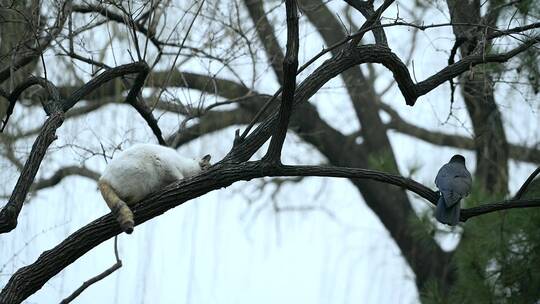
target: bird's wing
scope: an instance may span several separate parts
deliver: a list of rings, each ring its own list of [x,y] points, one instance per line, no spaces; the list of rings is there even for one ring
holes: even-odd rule
[[[470,193],[472,184],[472,179],[470,174],[467,169],[463,166],[462,165],[458,165],[453,171],[454,171],[454,175],[452,181],[452,189],[457,192],[462,196],[466,196]]]
[[[446,189],[450,188],[450,177],[452,176],[451,171],[450,164],[444,164],[440,169],[435,179],[435,183],[438,188],[441,189]]]
[[[452,163],[448,163],[441,167],[436,177],[435,182],[442,194],[446,204],[449,208],[457,203],[470,192],[472,180],[470,174],[463,165]]]

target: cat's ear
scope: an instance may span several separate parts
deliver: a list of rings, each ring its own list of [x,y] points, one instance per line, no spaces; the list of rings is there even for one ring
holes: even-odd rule
[[[205,155],[199,162],[200,167],[204,170],[208,169],[211,165],[210,161],[211,157],[209,154],[207,155]]]

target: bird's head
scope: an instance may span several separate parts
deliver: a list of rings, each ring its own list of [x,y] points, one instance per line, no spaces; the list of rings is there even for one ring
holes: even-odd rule
[[[461,154],[457,154],[453,156],[450,160],[450,162],[460,163],[464,165],[465,165],[465,160],[464,156],[460,155]]]

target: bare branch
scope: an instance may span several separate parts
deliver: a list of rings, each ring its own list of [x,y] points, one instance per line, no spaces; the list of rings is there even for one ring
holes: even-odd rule
[[[464,72],[472,66],[474,66],[485,63],[502,63],[507,61],[513,57],[526,50],[540,41],[540,35],[527,40],[519,46],[505,53],[493,54],[488,54],[470,55],[463,58],[454,64],[448,66],[432,76],[416,85],[417,97],[427,94],[428,92],[432,90],[443,82]],[[414,105],[414,100],[413,102],[409,105]]]
[[[14,229],[17,225],[17,219],[23,205],[24,201],[41,163],[49,146],[56,138],[55,131],[62,125],[64,118],[64,114],[62,111],[51,114],[45,123],[40,133],[34,143],[29,157],[26,162],[8,202],[0,212],[0,234],[8,232]]]
[[[540,28],[540,22],[536,22],[536,23],[529,24],[524,26],[520,26],[504,30],[493,29],[494,33],[488,36],[487,39],[492,39],[504,36],[508,36],[512,34],[519,33],[533,29]]]
[[[262,115],[267,112],[267,111],[272,103],[277,100],[279,96],[282,93],[283,89],[282,87],[276,91],[272,97],[268,99],[265,103],[259,110],[252,119],[241,135],[239,136],[237,141],[235,141],[235,144],[245,139],[251,129],[259,120]]]
[[[122,267],[122,262],[119,258],[117,243],[117,236],[115,236],[114,245],[114,252],[116,261],[117,262],[100,274],[86,281],[77,289],[69,296],[62,300],[59,304],[66,304],[71,302],[77,297],[86,289],[93,284],[103,279]]]
[[[179,131],[175,134],[167,138],[167,142],[171,144],[172,147],[176,148],[186,143],[198,138],[202,135],[208,134],[212,132],[220,130],[230,126],[249,123],[251,114],[243,109],[235,109],[237,110],[225,111],[216,111],[208,112],[199,119],[198,123],[194,125]]]
[[[25,90],[34,85],[39,85],[44,88],[48,95],[48,98],[56,102],[60,102],[61,98],[58,88],[45,78],[38,77],[32,76],[25,81],[18,85],[11,93],[7,98],[9,103],[6,113],[6,116],[3,122],[2,128],[0,130],[1,133],[7,125],[8,121],[10,117],[13,112],[15,105],[20,96]],[[49,109],[52,105],[49,103],[45,103],[44,106],[47,113],[54,111],[53,109]]]
[[[378,9],[369,16],[361,27],[358,31],[356,36],[351,40],[351,46],[355,46],[359,43],[363,36],[368,30],[370,28],[376,29],[382,31],[381,27],[377,26],[378,22],[380,25],[380,19],[383,12],[396,0],[385,0]],[[375,38],[376,36],[378,42],[385,42],[381,40],[380,33],[374,32]],[[345,0],[345,1],[350,4],[353,2]],[[371,2],[371,10],[373,5]],[[383,43],[384,46],[387,43]]]
[[[166,145],[165,141],[163,138],[161,130],[158,125],[156,120],[153,116],[151,110],[142,100],[140,93],[144,85],[146,78],[149,73],[149,67],[145,62],[141,61],[115,67],[107,70],[91,80],[84,85],[73,92],[63,103],[63,110],[67,111],[72,108],[75,104],[86,96],[92,93],[105,84],[118,77],[122,77],[128,74],[138,73],[134,81],[126,98],[126,102],[132,105],[148,124],[161,145]],[[128,85],[127,81],[125,84]]]
[[[534,199],[516,199],[504,200],[504,201],[485,204],[479,206],[466,209],[462,209],[460,215],[460,221],[464,222],[473,217],[475,217],[489,213],[510,209],[540,207],[540,198],[536,198]]]
[[[139,23],[137,22],[133,22],[128,24],[127,20],[121,15],[114,12],[102,6],[90,4],[83,5],[73,5],[73,12],[82,13],[80,14],[91,13],[97,13],[103,16],[108,20],[117,22],[123,24],[130,27],[146,36],[158,50],[162,50],[162,43],[156,37],[154,31],[150,31]]]
[[[515,200],[519,200],[523,195],[526,191],[529,185],[540,172],[540,168],[539,166],[536,170],[531,173],[531,174],[523,184],[520,188],[515,195],[513,199]]]
[[[158,125],[157,121],[154,117],[150,108],[144,101],[142,97],[141,91],[145,82],[147,76],[150,70],[147,65],[146,68],[141,70],[138,74],[126,98],[126,102],[132,105],[143,118],[147,123],[151,129],[158,140],[159,144],[166,145],[166,143],[162,135],[162,132]]]
[[[368,21],[364,24],[360,30],[361,31],[368,28],[373,27],[373,34],[375,38],[377,44],[388,46],[386,36],[384,30],[381,26],[380,17],[382,13],[393,1],[388,1],[383,4],[376,12],[373,7],[373,2],[366,1],[350,0],[343,0],[348,4],[354,8],[362,14]],[[386,5],[386,7],[383,6]]]
[[[284,82],[283,91],[283,95],[279,112],[277,126],[271,140],[270,145],[264,160],[271,162],[280,163],[281,150],[284,142],[293,106],[296,86],[296,77],[298,65],[298,57],[299,43],[297,7],[296,0],[286,0],[287,32],[287,48],[285,57],[283,63],[283,76]]]
[[[103,85],[115,78],[123,76],[128,74],[141,73],[147,74],[149,69],[147,64],[144,62],[135,62],[115,67],[106,71],[95,77],[91,80],[81,87],[75,90],[63,103],[63,110],[67,111],[73,107],[76,103]],[[139,86],[139,91],[143,84],[135,83],[134,86]],[[137,91],[134,93],[138,93],[138,89]]]
[[[41,179],[35,182],[30,189],[30,191],[36,191],[56,185],[62,181],[65,177],[72,176],[81,176],[89,178],[95,181],[99,179],[100,174],[96,172],[84,167],[73,166],[64,167],[59,169],[51,176],[49,178]]]
[[[535,171],[534,170],[522,185],[513,198],[499,202],[490,203],[486,204],[482,204],[476,207],[466,209],[462,209],[460,215],[460,221],[465,222],[470,218],[493,212],[498,211],[509,209],[523,208],[536,207],[540,207],[540,197],[536,198],[531,198],[521,199],[527,188],[534,179],[540,172],[540,166]]]

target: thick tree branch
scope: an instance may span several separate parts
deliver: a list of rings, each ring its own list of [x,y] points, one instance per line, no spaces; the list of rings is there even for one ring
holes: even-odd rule
[[[133,83],[126,99],[126,103],[131,104],[143,118],[147,123],[158,140],[160,145],[167,145],[163,137],[162,132],[158,125],[157,121],[153,115],[151,109],[147,106],[142,97],[141,91],[145,82],[146,78],[149,73],[149,69],[146,64],[145,67],[138,73],[136,78]]]
[[[76,103],[96,90],[100,87],[109,82],[115,78],[130,74],[139,73],[147,75],[149,68],[145,62],[135,62],[115,67],[106,71],[95,77],[84,85],[75,90],[63,103],[63,110],[67,111],[73,107]],[[135,83],[131,89],[136,88],[141,89],[142,85],[139,78],[139,82]],[[138,89],[133,93],[130,91],[131,94],[138,94]],[[142,81],[144,84],[144,79]]]
[[[265,161],[280,163],[281,151],[285,138],[293,106],[296,86],[296,76],[298,65],[299,35],[297,9],[296,0],[286,0],[287,37],[286,54],[283,63],[283,76],[284,82],[282,99],[277,120],[277,127],[272,137],[268,151],[264,158]]]
[[[8,121],[10,117],[13,112],[15,105],[20,96],[25,90],[34,85],[38,85],[42,87],[46,92],[48,94],[47,98],[51,99],[55,102],[59,102],[61,98],[59,90],[51,82],[44,78],[32,76],[25,81],[18,85],[11,93],[7,98],[9,103],[6,113],[6,116],[3,122],[2,128],[0,130],[1,133],[7,125]],[[54,106],[48,102],[44,102],[45,111],[49,113],[55,110],[49,108]]]
[[[406,67],[397,56],[388,49],[377,46],[370,46],[373,50],[378,49],[380,56],[375,56],[370,62],[382,64],[392,72],[400,90],[405,98],[407,105],[414,105],[417,98],[426,94],[446,81],[459,75],[468,70],[473,66],[485,63],[500,63],[505,62],[516,55],[524,51],[540,41],[538,37],[528,40],[519,46],[507,52],[498,54],[476,55],[470,55],[455,63],[444,68],[435,74],[421,82],[414,84]]]
[[[213,190],[228,186],[237,181],[244,180],[249,180],[266,176],[310,176],[343,177],[358,179],[368,179],[391,184],[413,191],[435,205],[439,195],[430,189],[410,179],[396,175],[365,169],[332,167],[314,166],[269,166],[259,162],[245,162],[237,164],[218,163],[202,174],[176,182],[143,200],[132,208],[135,216],[135,224],[139,225],[189,200]],[[0,294],[0,303],[20,303],[39,289],[51,278],[87,252],[108,239],[122,232],[118,224],[112,215],[108,214],[97,219],[77,231],[50,250],[43,252],[35,262],[18,270],[10,279]],[[494,211],[512,208],[517,208],[515,204],[520,203],[519,207],[540,206],[540,199],[532,200],[514,201],[501,207],[501,202],[461,211],[464,219]]]
[[[14,229],[17,225],[17,219],[22,207],[27,194],[33,182],[40,165],[50,144],[56,139],[55,131],[60,127],[64,119],[64,113],[60,111],[51,114],[43,126],[42,130],[33,144],[29,157],[26,162],[8,202],[0,212],[0,234],[8,232]]]
[[[27,195],[34,180],[41,163],[49,146],[56,138],[56,131],[62,124],[64,120],[64,113],[61,108],[61,99],[59,91],[53,84],[46,79],[38,77],[31,77],[20,85],[16,87],[9,97],[11,112],[16,101],[25,89],[33,85],[37,84],[43,87],[47,92],[49,100],[42,105],[49,116],[42,128],[40,133],[34,142],[29,156],[24,166],[9,200],[0,212],[0,234],[8,232],[14,229],[17,225],[17,219]],[[4,125],[6,125],[9,115],[7,115]]]

